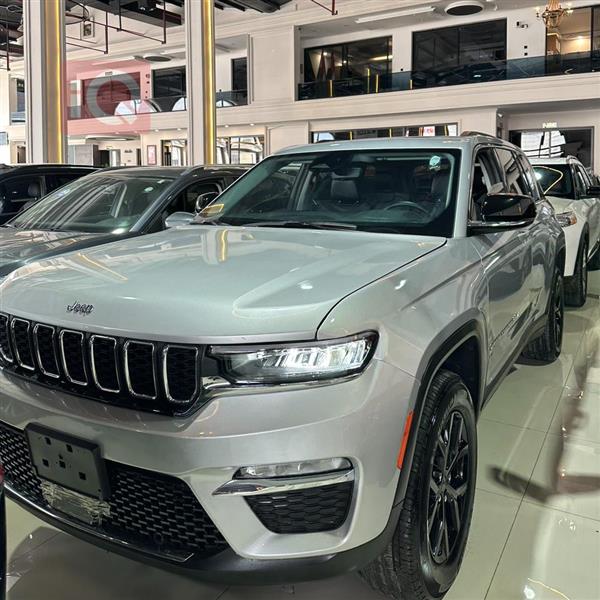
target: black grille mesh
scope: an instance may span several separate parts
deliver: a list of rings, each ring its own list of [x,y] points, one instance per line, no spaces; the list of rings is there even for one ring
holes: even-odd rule
[[[32,367],[34,366],[31,342],[29,335],[30,323],[20,319],[15,319],[12,324],[13,330],[13,338],[17,355],[21,364],[27,367]]]
[[[116,340],[112,338],[100,337],[93,338],[93,361],[96,379],[97,384],[105,390],[120,390],[120,384],[116,359]]]
[[[64,359],[68,376],[77,383],[87,384],[87,375],[85,367],[85,347],[83,343],[84,337],[82,333],[69,331],[62,331],[62,348],[64,355]]]
[[[196,384],[196,376],[190,378],[190,374],[195,374],[197,367],[197,351],[193,348],[187,348],[176,346],[170,348],[166,356],[166,362],[167,374],[169,385],[169,395],[176,401],[184,401],[195,394]]]
[[[248,504],[265,527],[274,533],[287,534],[310,533],[328,531],[339,528],[346,521],[352,498],[353,482],[345,482],[339,484],[270,495],[251,496],[246,498]]]
[[[176,478],[138,469],[110,461],[106,461],[111,493],[109,501],[110,517],[94,528],[97,532],[131,544],[145,551],[164,556],[187,556],[191,554],[200,557],[212,556],[226,549],[227,545],[224,539],[201,506],[186,483]],[[0,424],[0,460],[4,466],[6,481],[15,491],[41,508],[48,508],[40,490],[40,481],[31,463],[27,441],[24,432]]]
[[[134,393],[141,396],[152,397],[156,396],[156,392],[153,369],[154,361],[154,347],[150,344],[138,342],[129,342],[127,349],[127,361],[129,368],[131,387]]]
[[[160,342],[147,342],[74,331],[0,314],[0,365],[26,378],[88,398],[135,409],[173,415],[187,414],[199,405],[202,397],[200,365],[204,355],[204,347],[172,345]]]
[[[13,356],[10,343],[9,342],[9,320],[7,316],[0,314],[0,355],[3,356],[6,360],[13,361]]]
[[[54,343],[54,328],[43,325],[38,325],[35,330],[35,338],[37,346],[38,357],[40,366],[45,373],[58,376],[59,372],[56,349]]]

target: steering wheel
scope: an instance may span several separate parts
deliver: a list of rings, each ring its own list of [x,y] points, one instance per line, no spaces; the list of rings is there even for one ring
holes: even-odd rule
[[[432,217],[429,211],[414,203],[409,201],[400,201],[384,208],[384,211],[393,210],[391,209],[403,207],[411,210],[419,212],[428,217]]]

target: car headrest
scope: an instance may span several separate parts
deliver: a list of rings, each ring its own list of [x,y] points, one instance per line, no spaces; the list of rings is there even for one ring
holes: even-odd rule
[[[359,200],[358,188],[354,179],[347,179],[337,178],[331,180],[331,200],[349,204],[357,203]]]
[[[33,182],[29,184],[28,189],[28,197],[35,198],[40,198],[41,196],[41,188],[39,183],[37,182]]]

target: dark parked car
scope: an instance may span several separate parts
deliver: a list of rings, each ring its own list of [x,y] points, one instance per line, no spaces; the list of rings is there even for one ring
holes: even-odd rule
[[[138,167],[99,171],[73,182],[50,194],[0,228],[0,279],[18,267],[32,261],[114,240],[119,237],[129,237],[160,231],[167,227],[185,223],[218,194],[244,173],[247,169],[241,166],[207,167]]]
[[[6,596],[6,568],[7,560],[6,537],[6,515],[5,506],[4,483],[4,469],[0,463],[0,600],[5,600]]]
[[[97,170],[95,167],[54,164],[41,164],[39,165],[0,165],[0,224],[4,223],[22,211],[29,203],[34,202],[62,186],[85,175],[92,173]]]

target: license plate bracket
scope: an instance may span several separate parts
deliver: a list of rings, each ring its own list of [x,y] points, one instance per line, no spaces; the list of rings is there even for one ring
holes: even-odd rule
[[[110,492],[105,464],[98,445],[94,443],[43,427],[32,423],[26,429],[32,462],[38,476],[43,479],[79,493],[101,500],[108,500]]]

